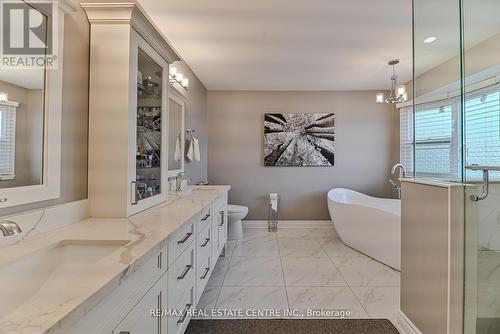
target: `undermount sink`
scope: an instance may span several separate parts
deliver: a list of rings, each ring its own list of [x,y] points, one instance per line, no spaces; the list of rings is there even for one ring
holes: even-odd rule
[[[24,303],[37,297],[51,299],[71,284],[73,287],[79,278],[82,284],[85,284],[84,278],[80,276],[85,271],[86,265],[97,262],[130,242],[127,240],[64,240],[20,258],[0,267],[0,315],[5,315],[20,306]]]

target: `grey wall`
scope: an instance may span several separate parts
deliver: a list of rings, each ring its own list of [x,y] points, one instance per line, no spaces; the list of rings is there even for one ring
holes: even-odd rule
[[[392,106],[375,103],[375,92],[370,91],[358,92],[343,91],[329,92],[308,92],[208,91],[208,122],[209,126],[208,139],[208,178],[211,184],[228,184],[232,186],[229,199],[231,203],[245,205],[250,209],[247,219],[267,219],[267,201],[269,192],[278,192],[281,196],[280,219],[289,220],[320,220],[329,219],[326,201],[326,194],[329,189],[336,187],[347,187],[373,196],[388,197],[394,196],[387,180],[392,162],[398,159],[399,136],[394,131],[396,117]],[[336,148],[336,165],[332,167],[293,168],[263,167],[263,115],[267,112],[334,112],[336,116],[335,142]]]
[[[61,170],[61,195],[60,199],[19,206],[0,210],[0,216],[7,215],[28,210],[40,208],[76,200],[85,199],[87,195],[87,165],[88,105],[89,41],[89,23],[83,11],[79,11],[65,16],[64,57],[63,73],[62,110]]]
[[[197,183],[201,181],[207,180],[207,149],[208,151],[207,136],[208,131],[207,122],[207,90],[202,82],[198,79],[196,75],[185,62],[175,62],[174,65],[179,71],[189,78],[189,90],[183,94],[186,105],[185,127],[190,128],[195,130],[200,143],[200,151],[201,161],[197,162],[185,161],[185,174],[191,178],[193,183]],[[186,149],[187,147],[188,141],[186,144]]]

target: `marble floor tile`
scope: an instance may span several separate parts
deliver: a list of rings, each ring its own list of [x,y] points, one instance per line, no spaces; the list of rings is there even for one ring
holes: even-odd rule
[[[287,235],[283,236],[278,233],[278,241],[280,256],[285,257],[299,256],[302,257],[306,256],[315,257],[327,257],[327,254],[324,252],[319,243],[313,236],[312,234],[299,236],[300,235]]]
[[[222,287],[216,306],[217,309],[241,309],[245,310],[268,309],[278,309],[283,310],[288,309],[288,305],[285,287]],[[251,316],[242,316],[245,317],[253,317]]]
[[[278,245],[276,236],[272,233],[258,238],[253,238],[243,239],[236,241],[233,256],[257,257],[266,256],[279,256]]]
[[[286,286],[347,286],[347,284],[329,258],[299,257],[282,257],[283,272]]]
[[[286,287],[290,306],[291,309],[296,309],[307,316],[307,310],[310,309],[315,310],[350,311],[350,316],[345,316],[345,318],[355,319],[358,318],[366,318],[368,317],[365,311],[352,292],[348,287]],[[341,316],[332,316],[328,317],[320,316],[312,316],[315,318],[341,318]]]
[[[222,286],[242,287],[263,286],[284,286],[283,274],[282,271],[280,257],[239,257],[233,256]]]
[[[339,237],[335,229],[333,227],[331,228],[324,228],[314,229],[310,229],[310,231],[316,239],[326,239],[326,240],[339,239]]]
[[[310,229],[304,228],[279,228],[277,232],[276,233],[278,237],[308,237],[313,236]]]
[[[328,256],[332,258],[337,257],[347,257],[351,258],[354,257],[364,257],[365,255],[346,245],[339,239],[334,239],[320,238],[319,241],[324,251]]]
[[[226,243],[226,253],[225,255],[226,257],[230,257],[234,254],[233,253],[237,240],[228,240]]]
[[[400,287],[351,287],[354,293],[368,314],[369,318],[377,318],[388,319],[395,323],[400,307]]]
[[[243,238],[238,240],[243,240],[258,239],[260,238],[273,236],[276,237],[276,233],[274,232],[270,232],[265,228],[246,228],[244,229],[243,230]]]
[[[400,276],[398,272],[380,263],[365,256],[366,257],[352,258],[332,258],[332,260],[339,271],[347,282],[349,286],[400,286]]]
[[[196,307],[198,309],[204,309],[209,310],[215,308],[216,303],[221,289],[221,287],[206,287]]]
[[[222,257],[224,258],[219,258],[214,268],[207,284],[208,287],[218,286],[222,286],[224,278],[226,274],[228,268],[231,261],[231,257]]]

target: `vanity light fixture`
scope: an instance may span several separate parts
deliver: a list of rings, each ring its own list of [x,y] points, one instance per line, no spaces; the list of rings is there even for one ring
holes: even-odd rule
[[[434,40],[435,42],[437,38],[434,36],[431,36],[427,37],[424,41],[425,44],[429,44],[434,42]]]
[[[184,75],[176,70],[178,69],[174,67],[170,67],[169,70],[169,81],[170,85],[178,84],[187,91],[188,89],[189,83],[189,79],[183,76]]]
[[[395,65],[399,64],[399,59],[393,59],[388,62],[388,65],[392,66],[393,73],[391,79],[391,90],[389,95],[386,99],[383,93],[380,92],[376,94],[376,103],[390,103],[392,104],[405,102],[408,100],[408,96],[405,85],[400,85],[398,86],[397,82],[398,76],[395,71]]]
[[[0,102],[4,103],[8,101],[8,93],[2,92],[0,92]]]

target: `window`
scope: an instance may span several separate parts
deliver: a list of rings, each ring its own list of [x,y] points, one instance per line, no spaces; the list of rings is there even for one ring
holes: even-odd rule
[[[16,107],[4,104],[0,104],[0,180],[7,180],[15,178],[15,139],[16,117]]]
[[[500,86],[493,87],[469,94],[466,98],[465,105],[465,133],[466,163],[469,164],[500,166]],[[467,179],[482,178],[481,172],[467,171]],[[498,180],[500,175],[496,172],[492,172],[490,178]]]
[[[412,106],[400,108],[400,160],[412,173],[415,169],[415,176],[434,178],[451,181],[460,181],[462,168],[461,149],[462,138],[461,133],[461,123],[460,100],[455,98],[416,105],[414,116]],[[466,164],[500,165],[500,86],[495,86],[481,89],[465,96],[465,117],[464,122],[466,157]],[[467,179],[481,178],[481,172],[467,171]]]

